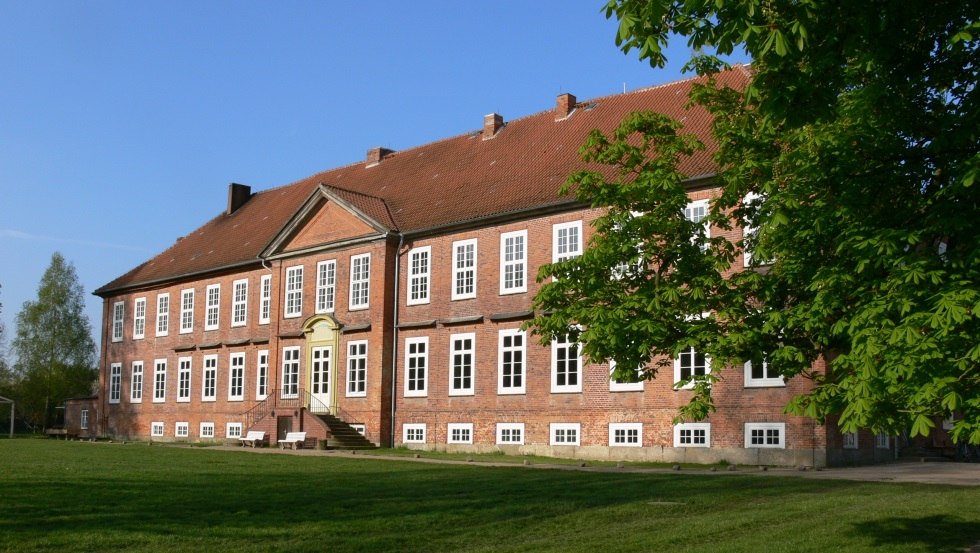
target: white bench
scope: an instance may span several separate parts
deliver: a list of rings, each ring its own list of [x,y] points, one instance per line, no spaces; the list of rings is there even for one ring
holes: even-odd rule
[[[287,446],[295,450],[303,447],[306,439],[306,432],[288,432],[285,438],[278,440],[281,449],[285,449]]]
[[[239,438],[241,442],[242,447],[245,447],[247,445],[254,448],[262,444],[265,438],[265,432],[261,431],[249,431],[246,436]]]

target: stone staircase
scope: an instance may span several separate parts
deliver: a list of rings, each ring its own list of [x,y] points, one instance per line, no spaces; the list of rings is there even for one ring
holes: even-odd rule
[[[312,413],[328,428],[330,435],[326,440],[328,449],[351,449],[356,450],[371,449],[375,449],[377,446],[368,440],[344,421],[328,413]]]

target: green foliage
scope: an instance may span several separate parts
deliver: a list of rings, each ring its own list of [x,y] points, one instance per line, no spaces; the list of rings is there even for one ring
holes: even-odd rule
[[[83,311],[83,291],[72,264],[64,259],[60,253],[55,253],[40,282],[37,300],[25,302],[17,317],[16,335],[12,344],[16,359],[13,368],[18,409],[27,422],[35,427],[46,427],[54,421],[55,408],[69,398],[91,394],[93,385],[97,377],[95,346],[92,340],[89,322]]]
[[[620,177],[607,181],[598,172],[573,175],[569,181],[581,200],[611,209],[596,225],[596,234],[584,256],[542,270],[540,277],[575,275],[543,286],[535,305],[552,316],[535,319],[534,326],[546,338],[578,324],[592,360],[613,358],[627,366],[658,361],[691,344],[712,355],[717,367],[767,355],[784,376],[813,378],[814,391],[793,400],[788,409],[822,420],[838,416],[844,429],[869,428],[876,431],[928,433],[938,417],[956,416],[953,439],[980,444],[980,216],[980,188],[975,185],[980,167],[980,98],[976,89],[980,56],[976,0],[929,2],[735,2],[727,0],[611,0],[605,13],[620,20],[617,44],[660,67],[672,32],[685,38],[696,53],[687,65],[707,77],[725,65],[715,57],[743,49],[754,59],[751,82],[744,92],[717,88],[710,79],[693,88],[691,100],[713,113],[721,195],[712,204],[711,222],[724,227],[733,217],[758,229],[749,239],[731,242],[712,237],[701,256],[679,216],[686,177],[674,171],[690,143],[671,122],[649,113],[641,116],[657,124],[638,125],[627,120],[613,137],[591,137],[582,158],[618,167]],[[754,260],[774,260],[765,269],[737,272],[731,263],[742,249],[752,249]],[[705,386],[681,416],[698,417],[711,412],[710,387]],[[619,264],[638,260],[628,279],[601,279]],[[815,374],[810,365],[823,358],[830,367]],[[701,319],[684,318],[700,312],[711,312]],[[747,193],[760,199],[745,203]]]

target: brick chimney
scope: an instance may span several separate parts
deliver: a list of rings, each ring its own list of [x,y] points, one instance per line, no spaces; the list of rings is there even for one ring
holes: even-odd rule
[[[394,150],[381,147],[375,147],[367,151],[366,162],[366,166],[369,167],[379,164],[382,160],[394,152]]]
[[[557,98],[557,105],[556,109],[555,120],[561,120],[567,118],[575,108],[576,104],[576,97],[569,93],[562,93]]]
[[[485,115],[484,120],[483,141],[494,137],[495,135],[504,125],[503,117],[496,113]]]
[[[251,195],[250,186],[236,183],[229,183],[228,200],[226,214],[230,215],[236,211],[250,199]]]

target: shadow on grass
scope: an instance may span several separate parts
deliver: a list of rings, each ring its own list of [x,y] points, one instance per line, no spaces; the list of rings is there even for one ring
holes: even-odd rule
[[[980,545],[980,523],[964,520],[960,518],[941,516],[927,516],[918,518],[908,517],[893,517],[856,524],[855,529],[858,533],[873,540],[873,544],[878,547],[887,548],[910,543],[916,543],[936,552],[952,552],[961,553],[969,550],[971,546]]]

